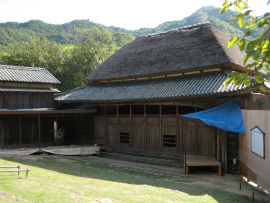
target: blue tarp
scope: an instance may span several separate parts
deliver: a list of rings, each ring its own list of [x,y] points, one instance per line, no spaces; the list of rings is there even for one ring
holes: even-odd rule
[[[241,133],[245,133],[245,127],[243,117],[238,103],[239,97],[231,100],[219,106],[203,111],[183,115],[181,116],[185,117],[193,118],[201,120],[204,123],[210,126],[211,126],[224,130],[228,132]]]

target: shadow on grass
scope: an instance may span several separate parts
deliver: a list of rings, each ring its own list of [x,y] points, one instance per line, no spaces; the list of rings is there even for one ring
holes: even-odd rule
[[[24,157],[17,156],[15,157],[1,158],[1,159],[14,162],[25,165],[32,166],[54,171],[65,174],[79,177],[90,178],[135,185],[144,185],[152,187],[162,188],[166,190],[170,190],[173,192],[180,192],[185,193],[191,196],[202,196],[207,195],[212,197],[218,202],[252,202],[251,198],[227,192],[200,186],[188,185],[194,180],[188,176],[185,177],[181,176],[178,177],[164,174],[148,172],[143,169],[139,170],[113,165],[113,161],[110,163],[102,163],[95,160],[91,160],[91,157],[64,156],[50,155],[46,156],[34,155],[30,155],[39,157],[35,160],[30,160]],[[31,171],[29,174],[31,178]],[[219,178],[216,174],[212,173]]]

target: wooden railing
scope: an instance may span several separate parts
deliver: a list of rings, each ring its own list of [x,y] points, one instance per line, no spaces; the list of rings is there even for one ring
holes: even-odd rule
[[[26,171],[26,179],[28,177],[28,173],[30,170],[28,168],[23,170],[20,170],[20,165],[16,166],[0,166],[0,168],[17,168],[17,170],[0,170],[0,172],[18,172],[18,176],[19,175],[19,171],[20,172]]]
[[[241,179],[239,179],[239,188],[241,191],[241,186],[242,184],[246,187],[251,191],[252,191],[252,199],[253,203],[255,201],[254,194],[258,195],[258,196],[267,202],[270,202],[270,199],[265,197],[256,191],[255,192],[255,188],[251,186],[246,182]]]

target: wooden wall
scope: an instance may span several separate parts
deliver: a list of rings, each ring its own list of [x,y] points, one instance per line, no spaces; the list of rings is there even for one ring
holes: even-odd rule
[[[16,148],[20,147],[20,139],[21,141],[21,145],[27,147],[39,147],[38,128],[38,116],[32,117],[21,117],[21,123],[19,115],[16,117],[0,117],[0,148]],[[54,141],[53,133],[50,131],[53,131],[53,123],[55,119],[51,117],[41,117],[41,132],[40,136],[41,144],[45,146],[53,145]],[[21,134],[21,140],[20,137],[20,132]]]
[[[126,149],[145,150],[157,152],[172,153],[178,154],[182,152],[183,148],[183,132],[185,131],[186,136],[187,152],[189,154],[206,155],[216,157],[216,142],[217,144],[216,136],[205,124],[198,124],[191,122],[187,122],[185,127],[183,125],[183,121],[179,119],[176,115],[144,115],[114,116],[96,115],[92,117],[94,122],[93,131],[94,143],[101,145]],[[171,135],[175,136],[175,146],[164,146],[163,139],[164,135]],[[129,143],[120,143],[121,133],[129,133]]]
[[[270,165],[270,127],[269,123],[270,117],[270,111],[260,110],[242,110],[244,120],[246,129],[246,134],[239,134],[239,147],[240,171],[242,175],[251,181],[255,182],[257,184],[265,190],[270,191],[270,177],[269,173]],[[258,126],[265,134],[265,159],[259,156],[251,151],[251,129],[255,127]]]
[[[3,109],[19,109],[38,108],[53,108],[54,106],[54,98],[53,93],[39,93],[19,92],[0,92],[0,108]]]

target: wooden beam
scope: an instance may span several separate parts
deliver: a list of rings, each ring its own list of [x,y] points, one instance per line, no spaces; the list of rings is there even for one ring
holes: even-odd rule
[[[180,147],[179,144],[180,146],[180,142],[179,139],[180,141],[179,134],[179,117],[178,108],[178,104],[176,107],[176,144],[177,142],[176,147],[176,152],[179,153],[180,151]]]
[[[107,109],[106,111],[107,107],[105,104],[105,123],[104,121],[105,125],[104,128],[105,126],[105,146],[107,146]]]
[[[196,138],[195,136],[196,142],[196,151],[195,152],[197,156],[198,154],[198,124],[196,121],[195,126],[195,130]],[[195,112],[197,112],[197,107],[195,107]]]
[[[41,131],[40,126],[40,115],[39,113],[38,120],[38,132],[39,146],[39,150],[41,150],[41,144],[40,131]]]
[[[130,146],[133,147],[134,147],[134,145],[135,141],[134,143],[135,140],[132,135],[132,105],[130,105],[130,123],[129,124],[130,128],[129,126],[130,132],[129,136],[130,138]]]
[[[143,142],[144,144],[144,149],[147,150],[147,129],[146,116],[146,112],[147,114],[146,109],[146,105],[144,105],[144,136],[142,136],[143,140],[142,144]]]
[[[21,132],[21,115],[20,118],[20,135],[19,133],[20,139],[20,149],[22,147],[22,143]]]
[[[226,133],[221,136],[222,142],[222,171],[223,173],[227,173],[227,133]]]
[[[217,150],[216,159],[219,160],[221,163],[221,140],[220,133],[220,129],[217,129],[216,138],[217,136],[217,145],[216,143],[217,147],[217,149],[216,152]]]
[[[117,134],[118,138],[117,147],[119,147],[120,140],[119,129],[119,105],[117,105]]]
[[[5,138],[4,140],[5,136],[4,135],[5,131],[3,130],[5,130],[3,121],[1,118],[0,123],[0,148],[4,148],[5,146]]]
[[[82,145],[83,143],[83,117],[82,116],[77,120],[80,120],[80,132],[81,138],[80,141]]]
[[[185,128],[184,131],[184,160],[185,174],[187,174],[188,170],[187,172],[186,163],[186,123],[188,122],[184,121],[183,120]]]
[[[162,147],[163,149],[162,145],[163,141],[162,143],[162,105],[159,106],[160,112],[160,120],[159,118],[160,122],[160,134],[159,132],[160,140],[160,152],[162,152]]]

